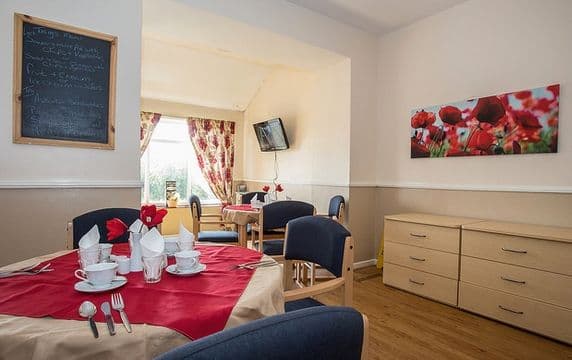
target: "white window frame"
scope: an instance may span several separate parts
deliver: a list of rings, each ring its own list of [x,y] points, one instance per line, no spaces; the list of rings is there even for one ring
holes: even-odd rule
[[[157,206],[165,206],[164,202],[155,201],[153,202],[149,201],[150,193],[148,180],[150,172],[150,158],[149,160],[150,149],[152,146],[152,142],[168,143],[173,144],[180,144],[183,142],[179,140],[159,139],[154,139],[152,138],[149,143],[148,146],[140,160],[144,158],[145,162],[145,166],[143,168],[143,203],[154,204]],[[191,175],[191,159],[187,156],[187,194],[191,194],[193,179]],[[221,205],[221,200],[214,198],[216,199],[201,199],[201,205],[214,205],[216,206]],[[174,122],[185,121],[185,118],[170,116],[161,120],[167,122]],[[189,203],[188,198],[186,199],[179,199],[178,204],[180,206],[188,207]]]

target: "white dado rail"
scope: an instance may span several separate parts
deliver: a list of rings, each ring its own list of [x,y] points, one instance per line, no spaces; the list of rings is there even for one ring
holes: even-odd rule
[[[73,180],[51,179],[43,179],[39,180],[0,180],[0,189],[59,189],[82,188],[141,188],[144,184],[139,180]]]
[[[572,250],[572,228],[509,223],[423,214],[400,214],[386,217],[384,235],[384,283],[402,289],[475,313],[572,344]]]

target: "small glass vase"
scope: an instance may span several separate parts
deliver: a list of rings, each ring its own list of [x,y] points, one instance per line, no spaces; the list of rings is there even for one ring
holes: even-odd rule
[[[139,272],[143,270],[142,257],[141,248],[141,244],[140,242],[142,237],[142,233],[136,233],[130,232],[129,243],[131,251],[130,262],[130,272]]]

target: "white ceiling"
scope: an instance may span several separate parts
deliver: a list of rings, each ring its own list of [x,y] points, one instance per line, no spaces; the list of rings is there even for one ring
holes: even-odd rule
[[[203,11],[173,0],[143,0],[142,97],[226,109],[244,111],[269,73],[279,68],[287,68],[297,71],[312,71],[341,61],[343,57],[328,51],[255,27],[207,12]]]
[[[467,0],[286,0],[293,3],[330,17],[336,20],[375,34],[382,34],[410,24],[420,19],[435,14],[448,8],[463,2]]]

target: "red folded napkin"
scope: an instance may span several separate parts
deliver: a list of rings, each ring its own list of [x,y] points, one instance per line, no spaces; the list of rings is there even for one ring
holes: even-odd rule
[[[134,324],[150,324],[171,328],[194,340],[222,330],[225,326],[232,311],[238,300],[248,285],[254,270],[232,270],[233,265],[260,260],[261,254],[255,251],[235,246],[209,246],[199,245],[195,248],[201,252],[200,262],[206,265],[206,271],[191,277],[180,277],[163,272],[161,282],[156,284],[144,283],[143,272],[131,273],[126,276],[128,280],[127,284],[120,288],[102,293],[91,294],[74,291],[74,284],[79,281],[72,273],[78,268],[77,253],[74,252],[49,260],[54,271],[32,276],[23,276],[0,279],[0,313],[17,316],[40,317],[48,316],[59,319],[81,320],[78,311],[79,305],[86,300],[93,301],[98,308],[105,301],[110,301],[111,292],[121,292],[124,299],[129,320]],[[129,255],[128,244],[115,244],[113,253],[117,255]],[[99,322],[105,322],[102,312],[98,311],[94,319]],[[121,320],[117,311],[111,311],[116,322],[120,324]],[[174,263],[174,259],[169,259],[169,264]]]

